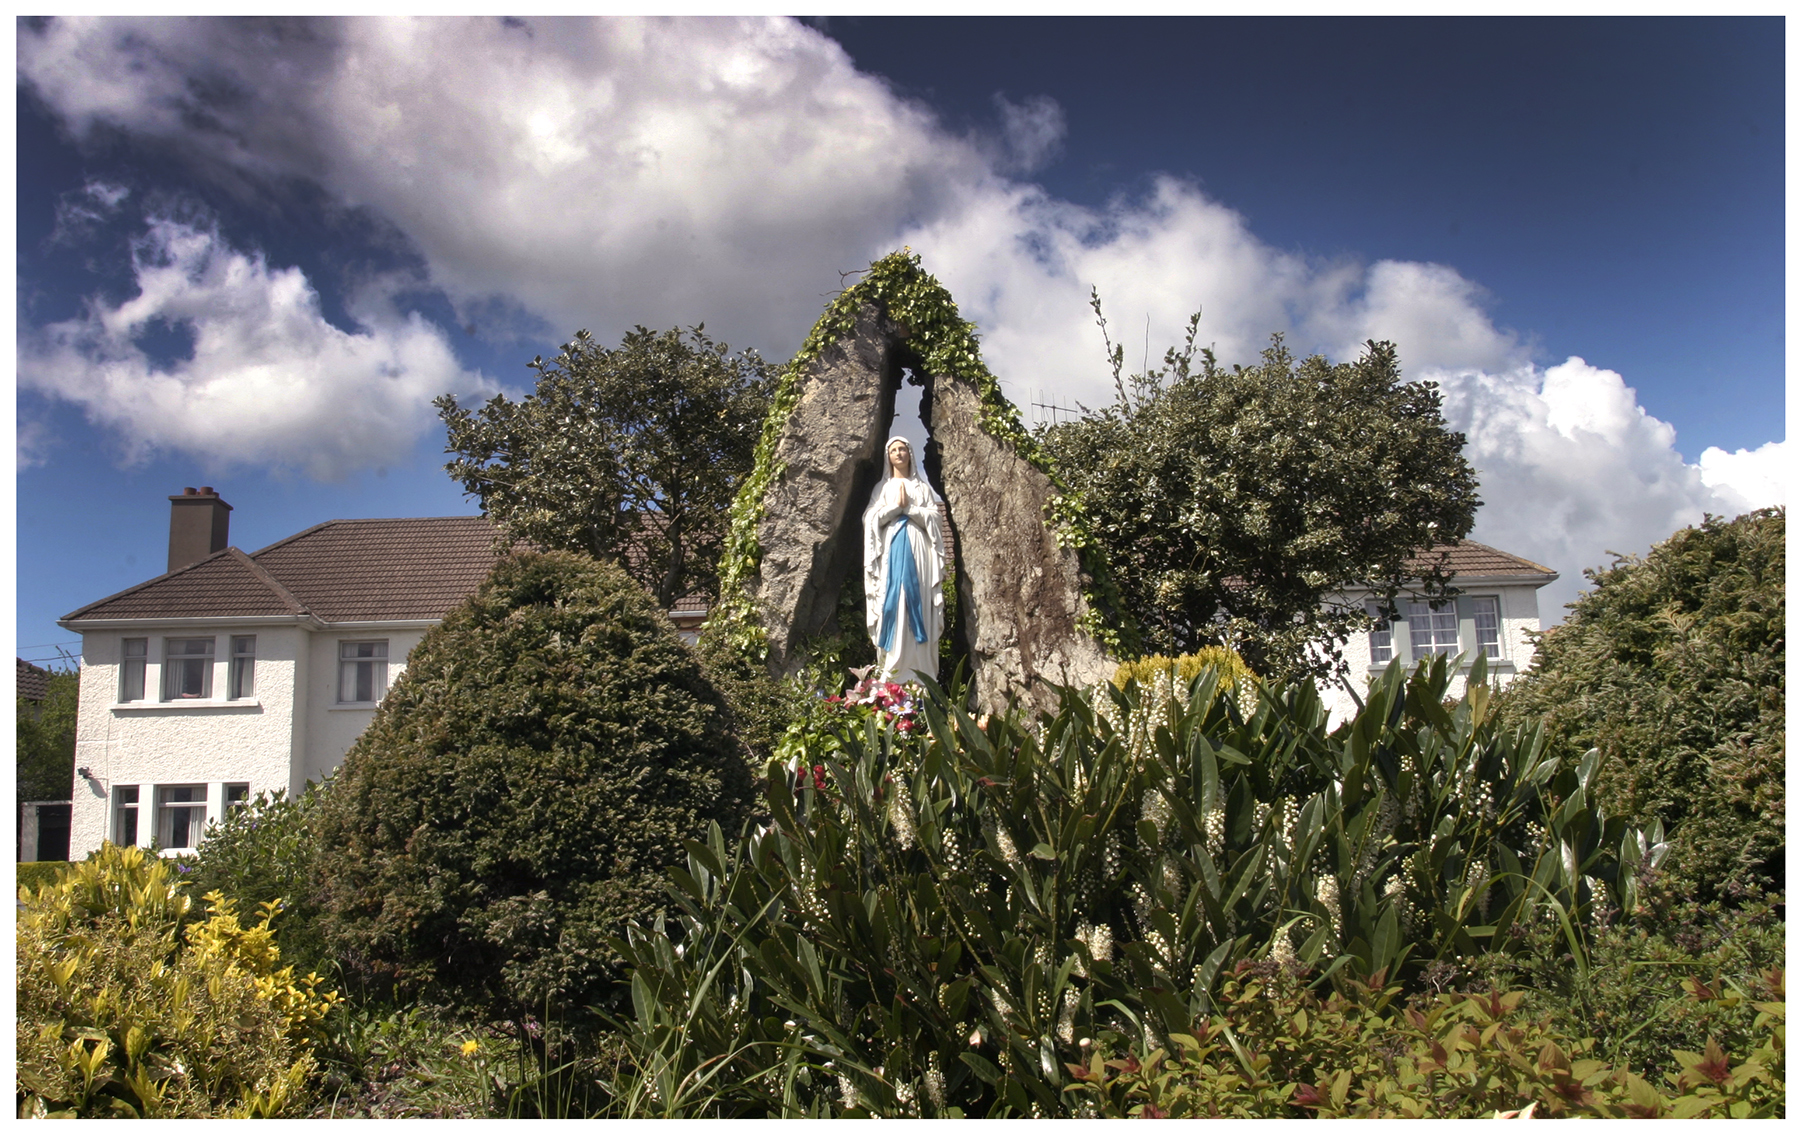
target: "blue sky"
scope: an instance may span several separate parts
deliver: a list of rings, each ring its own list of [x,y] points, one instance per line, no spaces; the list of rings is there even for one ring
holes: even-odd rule
[[[1553,566],[1564,578],[1543,593],[1549,619],[1611,551],[1640,553],[1684,523],[1785,500],[1784,27],[1780,20],[836,19],[821,21],[60,21],[20,23],[17,140],[17,644],[28,659],[79,646],[56,617],[162,571],[170,493],[211,484],[234,506],[231,542],[250,551],[331,517],[473,513],[447,476],[432,397],[525,390],[527,361],[584,327],[609,340],[635,325],[704,324],[715,337],[785,359],[846,272],[902,244],[915,248],[983,330],[987,360],[1017,402],[1101,403],[1110,383],[1085,297],[1097,285],[1119,337],[1157,357],[1194,309],[1223,360],[1248,362],[1276,330],[1301,349],[1344,359],[1369,337],[1395,340],[1408,375],[1439,382],[1488,501],[1473,536]]]

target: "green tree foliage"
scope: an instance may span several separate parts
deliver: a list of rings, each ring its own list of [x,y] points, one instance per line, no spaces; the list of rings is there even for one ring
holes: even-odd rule
[[[1507,690],[1500,711],[1515,723],[1543,722],[1555,751],[1568,756],[1595,747],[1603,758],[1596,785],[1607,810],[1645,822],[1660,819],[1671,832],[1673,889],[1701,900],[1741,901],[1749,890],[1785,888],[1785,509],[1767,509],[1682,530],[1641,557],[1619,557],[1611,568],[1587,572],[1594,586],[1576,601],[1566,622],[1542,634],[1531,669]]]
[[[1297,363],[1277,335],[1257,366],[1221,368],[1208,348],[1195,361],[1198,314],[1190,322],[1184,347],[1167,351],[1163,367],[1123,379],[1123,349],[1108,343],[1118,395],[1116,403],[1078,420],[1042,427],[1039,436],[1062,478],[1084,501],[1089,533],[1104,549],[1125,606],[1140,621],[1147,649],[1177,656],[1211,643],[1232,646],[1259,675],[1325,675],[1339,660],[1317,655],[1307,645],[1341,638],[1370,624],[1363,607],[1331,602],[1335,592],[1368,584],[1392,602],[1416,554],[1467,535],[1479,503],[1474,471],[1461,454],[1464,438],[1444,426],[1436,384],[1403,382],[1394,345],[1371,342],[1358,360],[1334,365],[1315,355]],[[1444,584],[1434,569],[1424,583],[1435,594]]]
[[[1474,697],[1453,711],[1443,705],[1451,671],[1438,659],[1409,675],[1391,667],[1349,729],[1327,733],[1325,708],[1310,684],[1259,686],[1252,711],[1240,707],[1211,667],[1177,688],[1169,678],[1068,695],[1059,713],[1033,727],[1013,714],[975,722],[954,698],[928,697],[912,709],[869,710],[838,736],[789,747],[804,768],[798,787],[784,763],[771,763],[766,782],[773,827],[729,846],[716,828],[675,874],[680,906],[664,935],[638,926],[622,948],[634,967],[629,1074],[611,1084],[618,1112],[698,1116],[876,1113],[921,1116],[1058,1115],[1082,1039],[1108,1032],[1149,1050],[1208,1014],[1217,976],[1247,957],[1330,972],[1335,980],[1383,973],[1411,978],[1513,939],[1511,927],[1545,919],[1578,945],[1601,883],[1631,903],[1639,835],[1598,814],[1585,795],[1591,768],[1543,760],[1535,732],[1499,729],[1477,672]]]
[[[49,672],[47,698],[41,703],[17,697],[16,742],[16,788],[18,801],[67,801],[72,796],[75,765],[75,734],[78,709],[79,673],[74,670],[53,670]]]
[[[773,370],[752,351],[731,355],[728,347],[707,337],[701,328],[652,332],[639,326],[616,348],[601,347],[581,330],[552,362],[536,358],[528,365],[539,374],[535,391],[515,403],[498,394],[476,412],[463,407],[449,394],[435,401],[449,434],[446,452],[458,455],[445,468],[513,540],[620,561],[666,608],[688,593],[716,594],[718,564],[734,492],[750,466],[773,383]]]
[[[631,918],[648,920],[664,905],[665,870],[681,858],[681,841],[703,834],[710,821],[736,831],[746,818],[752,783],[718,697],[651,597],[617,567],[576,553],[521,553],[502,560],[478,590],[424,637],[333,780],[319,819],[318,897],[326,936],[347,968],[379,990],[438,995],[519,1018],[552,1005],[574,1016],[606,995],[618,960],[607,944]]]
[[[210,825],[187,871],[190,888],[199,895],[219,891],[245,910],[254,910],[269,902],[281,902],[283,915],[274,932],[284,956],[303,970],[330,970],[329,954],[319,933],[318,912],[310,896],[317,875],[318,827],[324,792],[311,782],[298,800],[289,800],[284,791],[261,793],[244,805],[230,809],[222,823]]]
[[[17,937],[17,1089],[19,1116],[118,1117],[240,1117],[289,1115],[304,1105],[322,1023],[337,995],[319,990],[317,977],[296,978],[293,966],[281,966],[271,927],[275,904],[265,905],[257,923],[243,927],[234,904],[216,893],[208,896],[208,919],[188,923],[192,900],[171,863],[139,848],[107,845],[86,861],[72,865],[59,883],[22,894]]]

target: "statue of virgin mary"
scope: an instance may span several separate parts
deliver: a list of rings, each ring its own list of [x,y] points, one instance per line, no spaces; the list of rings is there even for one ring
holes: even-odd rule
[[[908,438],[896,434],[885,446],[885,475],[874,491],[863,517],[866,623],[879,657],[879,676],[883,681],[908,682],[920,675],[936,679],[944,619],[942,589],[945,554],[941,499],[923,477]]]

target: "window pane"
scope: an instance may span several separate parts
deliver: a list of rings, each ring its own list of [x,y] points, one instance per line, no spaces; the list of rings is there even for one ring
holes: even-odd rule
[[[208,639],[171,639],[165,641],[164,700],[210,698],[214,640]]]
[[[148,639],[124,639],[123,644],[123,655],[121,669],[120,702],[141,701],[144,697]]]
[[[205,788],[200,786],[169,786],[160,788],[158,792],[160,808],[159,827],[159,841],[164,848],[195,848],[202,838],[205,821]]]
[[[1388,621],[1382,617],[1379,607],[1371,606],[1368,612],[1378,620],[1369,633],[1371,661],[1375,664],[1385,664],[1393,660],[1392,628]]]
[[[387,641],[368,642],[344,642],[340,644],[340,668],[339,701],[349,703],[370,703],[380,701],[385,695],[387,675]]]
[[[115,843],[124,846],[132,846],[138,843],[138,832],[137,825],[138,817],[139,787],[136,785],[116,786],[113,791],[116,814],[115,821]]]
[[[232,652],[228,684],[228,699],[250,698],[254,693],[255,636],[239,636],[231,638]]]
[[[1472,597],[1471,603],[1473,607],[1477,650],[1487,658],[1500,658],[1500,629],[1497,596]]]
[[[1408,602],[1408,621],[1412,651],[1415,659],[1430,655],[1454,655],[1458,649],[1457,613],[1453,602],[1443,602],[1441,606],[1418,600]]]

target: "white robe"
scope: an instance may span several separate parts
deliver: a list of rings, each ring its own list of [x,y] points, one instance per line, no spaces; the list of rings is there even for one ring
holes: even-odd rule
[[[945,556],[940,498],[923,478],[888,478],[876,487],[863,517],[864,543],[864,575],[867,629],[879,655],[880,677],[883,681],[911,682],[917,673],[936,679],[939,665],[939,644],[944,624],[942,588]],[[925,642],[915,641],[902,592],[892,651],[882,652],[880,648],[881,619],[888,578],[888,550],[899,525],[909,525],[908,538],[919,582]],[[909,507],[903,512],[898,505],[899,487],[905,485]]]

